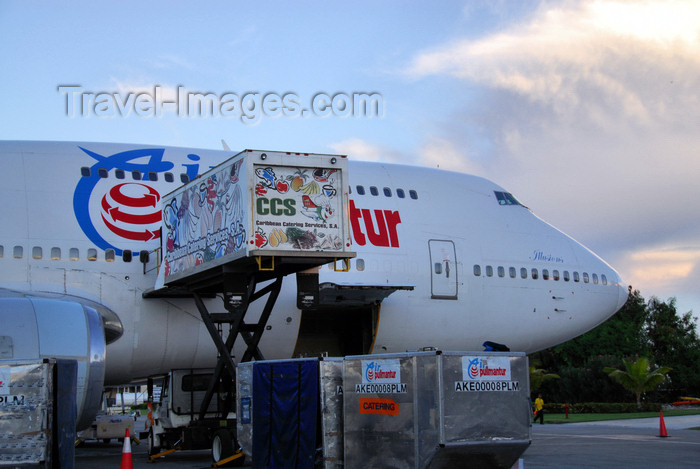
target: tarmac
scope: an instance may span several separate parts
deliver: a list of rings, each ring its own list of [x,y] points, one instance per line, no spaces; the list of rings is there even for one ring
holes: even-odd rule
[[[666,438],[659,437],[659,418],[564,424],[533,424],[532,429],[532,443],[522,456],[521,467],[528,468],[651,468],[700,468],[700,431],[690,429],[700,427],[700,415],[691,416],[665,417],[664,421],[668,434]],[[147,444],[144,440],[140,445],[132,444],[133,469],[204,468],[212,467],[209,450],[176,452],[152,464],[147,463]],[[120,468],[122,444],[115,441],[109,445],[99,442],[87,442],[76,450],[75,467],[79,469],[99,469]],[[251,467],[248,460],[244,467]]]

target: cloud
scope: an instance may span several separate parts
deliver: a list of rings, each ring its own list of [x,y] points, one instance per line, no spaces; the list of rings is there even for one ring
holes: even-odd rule
[[[444,126],[441,134],[427,136],[426,142],[438,142],[449,151],[440,155],[455,167],[482,175],[504,185],[541,216],[582,241],[611,262],[629,282],[658,295],[693,291],[692,279],[700,280],[700,256],[694,247],[700,238],[700,184],[697,179],[700,174],[700,133],[696,132],[700,116],[700,3],[689,1],[651,1],[629,2],[599,1],[565,2],[558,4],[544,3],[524,21],[492,34],[475,39],[458,38],[416,54],[403,72],[418,80],[454,78],[459,85],[470,87],[473,98],[458,107],[446,121],[463,124]]]
[[[452,142],[446,139],[437,137],[429,137],[427,142],[419,149],[419,163],[424,166],[435,167],[451,171],[455,171],[473,174],[477,174],[482,170],[479,166],[473,163],[467,158],[465,152]]]
[[[397,151],[375,144],[370,143],[358,138],[352,138],[333,143],[328,145],[334,152],[350,156],[354,160],[394,163],[407,164],[415,164],[414,159]]]
[[[178,98],[178,85],[174,85],[161,83],[155,83],[142,80],[126,81],[112,78],[113,87],[117,90],[110,90],[110,92],[116,91],[122,99],[131,94],[136,95],[143,93],[150,96],[156,96],[156,87],[158,87],[158,95],[162,101],[172,102],[176,102]]]
[[[150,66],[156,69],[178,69],[195,70],[196,66],[191,62],[183,57],[171,54],[161,54],[149,61]]]
[[[700,63],[698,25],[700,21],[700,5],[695,2],[613,2],[593,1],[570,6],[542,9],[530,23],[478,40],[459,40],[416,55],[406,72],[411,76],[447,75],[511,92],[550,109],[560,116],[570,118],[584,113],[592,122],[602,126],[614,125],[616,121],[610,117],[621,115],[635,123],[649,125],[660,119],[674,119],[678,114],[668,104],[669,97],[675,93],[674,87],[693,91],[700,80],[693,74]]]

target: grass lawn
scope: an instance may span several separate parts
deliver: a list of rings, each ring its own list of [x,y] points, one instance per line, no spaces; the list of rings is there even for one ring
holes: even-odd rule
[[[659,412],[640,412],[636,413],[618,413],[602,414],[598,413],[584,414],[575,414],[569,413],[569,418],[565,420],[565,414],[549,414],[545,413],[545,423],[554,424],[559,424],[583,422],[611,420],[631,419],[659,417]],[[672,410],[663,410],[664,417],[690,415],[696,415],[700,414],[700,409],[677,409]]]

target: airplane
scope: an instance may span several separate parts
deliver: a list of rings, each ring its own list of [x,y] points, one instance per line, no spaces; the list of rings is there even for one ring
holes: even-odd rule
[[[488,180],[467,174],[414,166],[355,161],[349,158],[349,214],[355,258],[350,260],[348,271],[342,272],[332,266],[319,267],[320,303],[316,310],[303,311],[298,308],[295,276],[287,277],[259,345],[267,360],[326,353],[332,356],[395,352],[431,347],[447,350],[480,350],[485,341],[506,345],[512,350],[530,353],[567,341],[599,325],[623,306],[629,293],[619,274],[593,252],[542,220],[505,189]],[[160,198],[237,153],[232,151],[108,143],[29,141],[2,141],[0,147],[3,181],[0,185],[0,359],[63,357],[78,360],[78,429],[89,425],[99,407],[104,386],[122,385],[175,368],[206,368],[216,364],[216,350],[191,297],[143,298],[154,287],[158,273],[156,266],[162,242]],[[210,312],[225,311],[220,297],[203,300]],[[237,340],[233,353],[241,358],[245,345]],[[252,304],[248,314],[260,316],[262,305]]]

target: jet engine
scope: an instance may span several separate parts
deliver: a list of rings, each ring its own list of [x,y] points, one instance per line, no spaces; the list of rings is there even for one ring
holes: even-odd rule
[[[121,335],[121,324],[114,313],[95,303],[75,297],[16,292],[0,289],[0,358],[5,360],[20,359],[64,358],[77,360],[77,391],[76,395],[77,413],[76,428],[83,429],[90,425],[100,407],[105,371],[106,336],[113,341]]]

